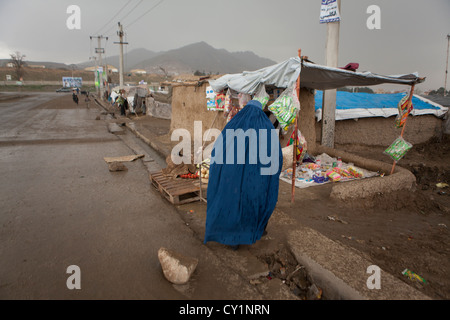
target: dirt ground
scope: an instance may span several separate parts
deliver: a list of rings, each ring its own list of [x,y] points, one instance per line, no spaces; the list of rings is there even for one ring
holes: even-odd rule
[[[417,182],[415,190],[384,194],[379,194],[371,198],[348,202],[344,202],[330,199],[331,184],[303,189],[296,188],[295,205],[291,205],[291,185],[280,180],[279,200],[273,218],[281,211],[301,224],[313,228],[333,240],[355,249],[379,267],[416,288],[433,299],[450,299],[450,231],[450,187],[439,188],[435,185],[440,182],[450,184],[450,138],[447,134],[440,140],[436,139],[420,145],[415,145],[397,165],[409,169],[416,176]],[[387,148],[356,145],[335,145],[336,149],[347,151],[367,158],[392,163],[391,159],[382,152]],[[170,120],[152,119],[145,127],[163,140],[167,137]],[[402,274],[406,268],[426,279],[426,284],[412,281]],[[275,263],[276,250],[269,254],[258,245],[252,250],[256,253],[263,253],[260,258],[270,260]],[[276,238],[286,231],[271,228],[269,220],[269,236]]]
[[[406,191],[387,194],[381,194],[369,199],[362,199],[356,202],[340,202],[329,200],[330,185],[309,188],[305,190],[296,189],[296,202],[301,208],[300,213],[295,216],[298,221],[317,230],[329,238],[359,250],[378,266],[407,283],[411,284],[425,294],[434,299],[450,299],[450,245],[450,187],[439,188],[435,185],[440,182],[450,184],[450,138],[447,134],[441,140],[435,139],[424,144],[414,146],[402,160],[397,164],[412,171],[417,180],[416,190],[411,192]],[[383,154],[384,148],[344,145],[335,147],[364,157],[392,163],[391,159]],[[282,182],[280,189],[278,208],[287,210],[290,199],[290,186]],[[410,270],[427,280],[424,285],[412,281],[401,273],[406,269]]]

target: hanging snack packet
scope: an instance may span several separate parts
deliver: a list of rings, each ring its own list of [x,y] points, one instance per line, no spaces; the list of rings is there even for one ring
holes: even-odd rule
[[[397,162],[412,148],[412,144],[411,144],[406,141],[400,136],[384,151],[384,153],[390,156],[393,160]]]
[[[306,154],[307,148],[307,143],[305,137],[301,134],[300,130],[298,130],[297,135],[297,152],[296,157],[297,155],[297,161],[302,161]],[[287,145],[288,146],[293,144],[294,142],[294,138],[295,130],[294,130],[291,135],[290,139]]]
[[[217,92],[215,99],[215,110],[218,111],[224,111],[225,105],[226,95],[222,92],[218,93]]]
[[[210,85],[206,89],[207,108],[207,110],[216,110],[216,94]]]
[[[238,96],[239,105],[241,109],[244,108],[251,99],[251,96],[249,94],[243,93],[239,93]]]
[[[262,109],[264,109],[268,102],[270,98],[265,89],[265,85],[263,83],[259,88],[257,92],[255,94],[253,98],[253,100],[256,100],[260,102],[262,106]]]
[[[227,113],[231,111],[232,103],[231,99],[232,99],[231,93],[231,89],[228,89],[226,95],[225,94],[224,111]]]
[[[295,86],[291,85],[276,99],[274,103],[269,106],[269,110],[273,113],[279,122],[283,133],[286,133],[290,124],[294,123],[297,113],[300,109],[300,104],[296,93]]]
[[[410,93],[405,95],[400,101],[398,104],[398,109],[399,113],[396,118],[396,122],[395,123],[397,128],[403,127],[405,123],[408,116],[413,109],[413,107],[412,102],[410,105],[409,102],[409,96],[411,92]]]

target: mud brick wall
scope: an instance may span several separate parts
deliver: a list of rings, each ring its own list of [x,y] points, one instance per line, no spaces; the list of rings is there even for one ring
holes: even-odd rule
[[[195,84],[189,85],[173,85],[172,106],[172,115],[171,120],[170,133],[179,128],[187,129],[190,133],[193,140],[194,137],[194,121],[202,121],[202,135],[210,128],[223,129],[226,123],[226,119],[221,111],[208,111],[206,108],[207,103],[206,96],[206,88],[209,84],[206,82],[199,86]]]
[[[223,112],[211,111],[207,111],[206,106],[206,88],[209,84],[205,82],[203,85],[199,86],[192,84],[174,85],[172,99],[172,114],[170,132],[171,134],[175,129],[182,128],[188,130],[192,138],[194,137],[194,121],[202,121],[203,135],[210,127],[213,122],[212,128],[222,130],[226,124],[226,118],[223,116]],[[299,115],[299,128],[306,139],[308,144],[308,149],[314,148],[316,139],[315,125],[314,94],[308,89],[302,88],[300,94],[300,99],[301,109]],[[292,125],[289,131],[280,141],[282,147],[286,147],[293,129]]]
[[[395,117],[384,118],[380,117],[374,118],[363,118],[356,120],[344,120],[336,121],[335,130],[335,144],[354,144],[380,146],[384,146],[388,147],[401,133],[401,129],[395,127]],[[442,135],[443,131],[443,120],[432,115],[410,116],[408,118],[403,138],[412,144],[424,143],[433,137]],[[317,141],[320,143],[321,135],[321,122],[316,122],[315,125]]]

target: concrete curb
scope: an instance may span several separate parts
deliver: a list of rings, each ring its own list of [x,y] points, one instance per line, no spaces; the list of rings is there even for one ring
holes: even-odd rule
[[[137,130],[134,123],[133,122],[129,122],[125,124],[128,129],[144,142],[156,151],[162,156],[165,158],[166,157],[171,153],[167,151],[167,150],[147,137]]]
[[[316,231],[306,227],[301,227],[288,233],[288,243],[291,250],[299,263],[305,265],[314,282],[323,288],[327,299],[340,300],[338,299],[359,300],[429,300],[430,298],[412,287],[384,271],[380,269],[380,289],[369,289],[367,285],[368,279],[374,272],[367,272],[367,268],[374,264],[360,256],[359,252],[351,248],[345,247],[326,237]]]

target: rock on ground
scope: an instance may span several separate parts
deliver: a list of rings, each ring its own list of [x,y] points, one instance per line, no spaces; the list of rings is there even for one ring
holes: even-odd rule
[[[119,162],[112,162],[108,164],[109,171],[113,172],[120,171],[124,171],[128,170],[126,166],[123,163]]]
[[[164,275],[168,281],[174,284],[184,284],[188,282],[192,274],[195,270],[198,263],[198,259],[190,257],[185,256],[179,253],[169,249],[163,248],[158,249],[158,256]]]

